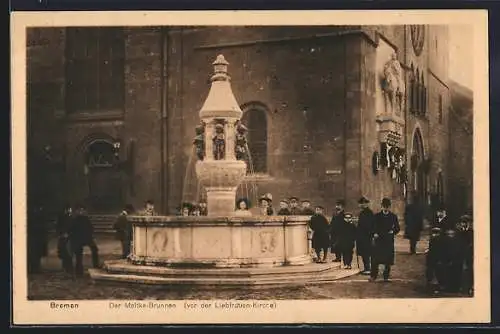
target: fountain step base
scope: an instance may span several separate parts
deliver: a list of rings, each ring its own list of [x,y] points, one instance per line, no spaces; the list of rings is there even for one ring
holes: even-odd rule
[[[154,285],[218,287],[244,287],[255,288],[327,283],[359,273],[359,269],[341,269],[339,263],[318,264],[314,263],[298,266],[285,266],[270,268],[195,269],[184,269],[154,266],[134,265],[125,260],[106,262],[104,269],[89,269],[90,275],[93,281],[97,283],[130,283]]]

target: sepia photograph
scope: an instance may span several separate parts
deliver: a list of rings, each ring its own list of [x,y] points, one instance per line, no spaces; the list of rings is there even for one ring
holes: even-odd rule
[[[488,165],[487,147],[477,147],[479,132],[488,141],[487,75],[487,56],[486,15],[470,14],[478,20],[447,22],[437,10],[426,20],[418,15],[401,20],[402,10],[394,23],[359,19],[333,20],[318,13],[318,22],[303,20],[297,12],[293,19],[266,19],[265,23],[242,19],[184,20],[159,20],[160,15],[132,20],[84,17],[52,25],[42,18],[20,28],[25,55],[21,79],[26,93],[16,97],[24,104],[22,123],[13,118],[13,127],[24,128],[22,154],[24,193],[17,193],[20,207],[14,219],[14,276],[23,281],[23,289],[14,288],[14,295],[60,317],[84,319],[76,313],[88,302],[103,302],[90,309],[86,321],[95,321],[90,312],[189,312],[215,312],[231,323],[231,312],[259,312],[281,314],[280,302],[295,301],[298,309],[308,309],[307,302],[378,303],[384,300],[411,303],[428,300],[434,308],[477,300],[479,262],[483,289],[489,290],[489,244],[478,257],[478,228],[489,241],[489,188],[478,189],[476,164]],[[489,308],[489,297],[480,305]],[[478,96],[478,86],[487,92]],[[487,184],[489,175],[480,175]],[[427,318],[435,311],[427,308]]]

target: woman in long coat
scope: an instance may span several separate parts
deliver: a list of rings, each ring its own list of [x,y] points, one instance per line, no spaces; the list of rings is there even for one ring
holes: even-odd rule
[[[382,201],[382,210],[374,216],[373,243],[372,264],[370,281],[376,280],[378,275],[378,268],[380,264],[384,264],[384,269],[383,276],[385,281],[388,281],[390,273],[391,267],[394,263],[395,248],[394,245],[394,236],[400,232],[400,226],[397,216],[389,210],[391,203],[390,199],[384,198]]]

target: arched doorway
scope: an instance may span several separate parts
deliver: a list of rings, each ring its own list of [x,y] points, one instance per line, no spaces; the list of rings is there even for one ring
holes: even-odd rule
[[[423,203],[425,203],[427,196],[427,188],[425,164],[425,158],[423,142],[420,130],[416,129],[413,136],[412,145],[411,165],[411,169],[413,177],[413,189],[417,195],[419,200]]]
[[[123,205],[122,200],[122,184],[120,175],[120,171],[116,168],[115,159],[115,152],[113,143],[103,140],[95,140],[88,145],[84,155],[84,173],[86,177],[88,189],[88,196],[87,201],[90,210],[95,213],[102,213],[116,211]]]
[[[267,108],[263,105],[259,103],[250,103],[243,106],[242,109],[244,113],[242,118],[242,122],[248,129],[247,139],[248,145],[248,149],[250,153],[249,162],[249,168],[247,169],[247,173],[252,174],[254,173],[263,174],[268,172],[268,165],[267,156],[268,152],[267,141]]]

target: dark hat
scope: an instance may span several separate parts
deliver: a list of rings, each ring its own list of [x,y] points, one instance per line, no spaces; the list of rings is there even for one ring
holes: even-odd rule
[[[358,201],[359,204],[366,204],[371,202],[367,199],[367,198],[363,196],[364,197],[361,197]]]
[[[391,200],[388,198],[383,198],[381,202],[381,204],[383,207],[387,207],[391,206]]]
[[[291,201],[299,201],[299,198],[294,196],[293,196],[288,199]]]
[[[284,203],[288,204],[290,202],[286,199],[282,199],[281,201],[280,199],[280,203]]]
[[[336,204],[339,205],[345,206],[345,200],[341,199],[340,199],[336,201]]]
[[[261,196],[259,199],[260,201],[265,200],[269,202],[272,202],[272,194],[268,193],[265,193],[267,194]]]
[[[431,230],[431,232],[435,232],[436,233],[441,231],[442,230],[438,227],[433,227]]]
[[[316,205],[315,208],[321,209],[324,210],[324,207],[320,205]]]
[[[302,203],[307,202],[307,203],[311,203],[311,201],[307,199],[305,199],[301,200]]]
[[[148,204],[152,204],[153,205],[154,204],[153,200],[149,199],[148,200],[147,199],[145,203]]]
[[[344,216],[344,218],[353,218],[353,215],[350,213],[345,213]]]
[[[439,205],[437,208],[437,211],[446,211],[446,209],[443,205]]]

